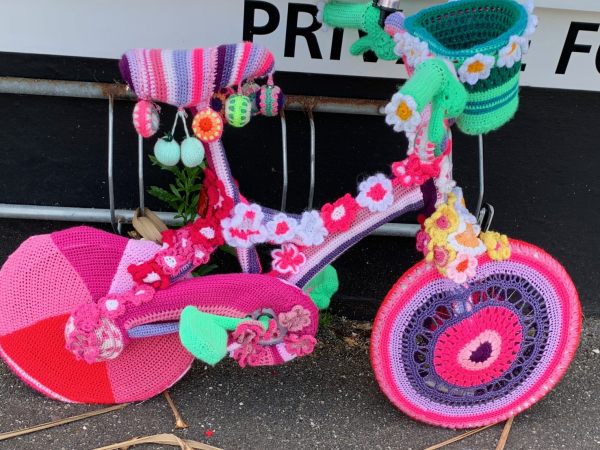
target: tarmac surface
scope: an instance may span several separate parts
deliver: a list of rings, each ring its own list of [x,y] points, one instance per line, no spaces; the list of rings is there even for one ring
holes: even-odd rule
[[[0,449],[45,449],[54,450],[91,449],[141,436],[168,432],[224,449],[381,449],[421,450],[462,433],[421,424],[404,415],[393,406],[380,391],[370,366],[368,343],[371,323],[353,321],[332,315],[319,332],[319,344],[313,354],[280,367],[242,369],[230,359],[211,368],[197,362],[187,375],[169,391],[189,428],[175,431],[173,416],[164,397],[160,396],[101,416],[0,442]],[[585,318],[581,344],[575,359],[563,381],[542,400],[516,418],[506,446],[507,450],[600,449],[600,318]],[[99,406],[65,404],[45,398],[29,388],[14,375],[4,363],[0,361],[0,434],[93,410]],[[0,221],[0,262],[29,234],[46,232],[58,226],[46,224],[7,226]],[[502,429],[501,423],[444,449],[495,449]],[[132,448],[149,449],[174,448],[147,445]]]

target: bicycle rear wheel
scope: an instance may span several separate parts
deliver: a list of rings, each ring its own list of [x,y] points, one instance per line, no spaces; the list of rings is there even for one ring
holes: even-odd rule
[[[559,263],[541,249],[523,242],[511,240],[512,256],[506,261],[493,261],[486,254],[480,257],[476,277],[470,283],[460,286],[440,275],[436,268],[423,262],[417,264],[401,277],[388,294],[377,315],[371,339],[371,362],[380,387],[389,399],[402,411],[415,419],[431,424],[451,428],[472,428],[499,422],[517,414],[529,407],[550,391],[565,373],[578,345],[581,325],[581,312],[577,292],[569,276]]]

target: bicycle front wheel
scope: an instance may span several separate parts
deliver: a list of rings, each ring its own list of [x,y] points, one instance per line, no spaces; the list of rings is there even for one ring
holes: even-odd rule
[[[380,387],[389,399],[403,412],[420,421],[449,428],[472,428],[499,422],[517,414],[534,404],[550,390],[565,373],[578,345],[581,326],[581,312],[577,292],[569,276],[561,265],[541,249],[523,242],[511,240],[512,256],[506,261],[493,261],[486,254],[480,257],[476,277],[470,283],[460,286],[440,275],[435,267],[424,262],[418,263],[400,278],[388,294],[377,315],[371,339],[371,362]]]

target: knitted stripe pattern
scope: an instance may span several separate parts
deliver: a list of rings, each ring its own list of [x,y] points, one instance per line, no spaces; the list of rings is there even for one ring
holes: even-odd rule
[[[264,47],[247,42],[225,45],[212,48],[186,50],[136,49],[130,50],[123,55],[119,63],[120,70],[123,78],[140,99],[165,103],[182,108],[208,104],[212,93],[224,87],[239,85],[243,80],[263,77],[272,72],[274,67],[274,56]]]
[[[383,391],[398,408],[414,418],[432,424],[452,428],[474,428],[502,421],[523,411],[544,396],[563,376],[577,348],[581,324],[581,311],[576,290],[564,268],[544,251],[532,245],[510,239],[511,255],[506,261],[494,261],[486,255],[480,256],[476,277],[464,285],[458,285],[440,275],[433,265],[421,262],[403,275],[389,293],[379,311],[374,325],[371,343],[371,360],[378,381]]]
[[[456,122],[463,132],[473,135],[485,133],[497,129],[512,118],[518,106],[518,86],[522,55],[528,50],[528,38],[533,32],[538,19],[514,0],[461,0],[425,9],[405,20],[403,26],[411,37],[405,38],[401,32],[396,35],[397,51],[406,58],[409,65],[416,65],[429,55],[446,58],[453,63],[469,95],[466,108]]]

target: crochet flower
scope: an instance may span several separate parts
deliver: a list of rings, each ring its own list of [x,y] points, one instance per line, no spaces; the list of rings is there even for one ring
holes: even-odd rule
[[[456,252],[453,248],[448,245],[444,243],[440,244],[436,244],[429,242],[427,247],[427,251],[425,257],[426,261],[435,263],[436,267],[444,273],[446,266],[456,258]]]
[[[402,161],[392,163],[392,172],[394,176],[393,183],[395,185],[401,185],[407,187],[415,185],[421,185],[430,178],[434,178],[438,176],[440,172],[440,165],[443,157],[441,156],[435,159],[431,163],[422,161],[416,153],[412,153],[407,158]]]
[[[203,193],[205,193],[207,203],[206,208],[206,216],[220,220],[228,217],[233,206],[233,199],[227,195],[225,187],[223,183],[210,168],[206,168],[204,171]],[[200,215],[205,215],[201,210],[203,206],[199,201],[199,211]]]
[[[397,92],[392,97],[391,101],[386,105],[384,110],[386,115],[385,120],[387,124],[393,126],[394,131],[399,132],[403,131],[410,132],[414,132],[421,121],[421,116],[417,109],[417,105],[415,99],[411,96]]]
[[[528,14],[528,22],[526,28],[524,32],[524,37],[529,37],[534,34],[538,24],[538,17],[533,14],[534,8],[534,4],[533,0],[519,0],[520,2],[526,10]]]
[[[427,247],[430,239],[428,234],[423,230],[419,230],[416,235],[416,247],[417,251],[424,253],[428,252],[427,251]]]
[[[456,259],[449,264],[446,270],[446,276],[450,279],[458,284],[463,284],[475,276],[476,270],[478,263],[477,259],[474,256],[462,253],[459,253],[456,257]]]
[[[168,229],[161,232],[162,240],[162,248],[164,249],[174,247],[176,243],[177,239],[176,235],[176,231],[172,229]]]
[[[182,258],[178,256],[175,250],[171,248],[163,250],[156,256],[155,260],[165,274],[172,275],[176,273],[182,262]]]
[[[200,245],[206,248],[214,248],[218,247],[224,243],[224,241],[221,229],[212,219],[199,218],[195,220],[190,228],[190,238],[192,242],[197,245]]]
[[[494,260],[505,260],[509,258],[511,254],[511,250],[507,235],[496,232],[490,231],[488,232],[481,233],[480,237],[487,249],[487,252],[490,258]]]
[[[260,354],[266,350],[258,343],[263,336],[265,331],[259,321],[247,321],[240,324],[232,334],[233,345],[231,345],[231,350],[230,355],[238,362],[241,367],[244,367],[260,360]]]
[[[277,316],[281,325],[288,329],[288,331],[295,332],[300,331],[311,324],[310,312],[301,306],[296,304],[289,312],[281,313]]]
[[[209,261],[210,257],[210,252],[200,244],[194,244],[193,247],[192,265],[197,266],[205,264]]]
[[[207,107],[199,111],[198,111],[193,120],[192,124],[192,128],[196,136],[200,141],[209,143],[217,140],[222,136],[223,130],[223,120],[219,113],[215,112],[211,107]]]
[[[318,0],[316,5],[317,7],[317,12],[316,19],[321,25],[321,31],[326,32],[329,30],[328,24],[324,23],[324,15],[325,5],[329,2],[326,0]]]
[[[120,316],[125,313],[125,302],[123,298],[119,298],[119,296],[110,296],[102,298],[98,301],[98,306],[103,313],[107,316],[111,318],[115,318]]]
[[[300,251],[296,245],[292,244],[283,244],[281,249],[272,250],[271,255],[273,259],[272,264],[273,269],[282,274],[294,274],[298,273],[299,269],[306,261],[306,256]]]
[[[482,254],[486,251],[486,247],[478,237],[481,228],[476,224],[467,223],[461,222],[456,232],[452,233],[448,236],[448,243],[458,252],[468,254],[474,256],[478,256]]]
[[[523,51],[523,47],[527,45],[527,39],[520,36],[511,36],[508,45],[499,50],[497,64],[498,67],[503,67],[512,68],[516,62],[520,61],[522,57]]]
[[[95,303],[86,303],[78,306],[75,310],[72,315],[75,328],[84,332],[89,333],[93,331],[98,325],[100,320],[100,311],[98,307]]]
[[[262,243],[267,240],[267,231],[262,222],[264,215],[259,205],[238,203],[233,210],[233,216],[226,218],[221,221],[221,225],[225,240],[230,246],[235,247],[248,248],[255,244]]]
[[[468,224],[476,224],[477,220],[475,217],[466,207],[463,193],[461,188],[457,187],[452,189],[452,195],[450,196],[452,205],[458,214],[460,218],[460,220]]]
[[[355,200],[349,193],[332,203],[326,203],[321,209],[321,216],[325,226],[330,233],[341,232],[348,230],[354,221],[359,208],[359,206]]]
[[[381,173],[371,176],[359,184],[359,193],[356,199],[357,202],[360,206],[368,208],[372,212],[382,212],[388,209],[393,203],[394,199],[392,189],[393,189],[391,180]]]
[[[494,65],[495,60],[493,56],[486,55],[478,53],[464,61],[458,71],[459,77],[462,82],[474,85],[480,80],[487,79],[490,75],[491,70]]]
[[[293,355],[299,356],[303,356],[309,354],[313,351],[317,341],[313,336],[309,335],[304,335],[300,337],[295,334],[288,334],[284,339],[285,348],[287,352]]]
[[[139,284],[148,284],[157,289],[167,288],[170,283],[170,279],[168,275],[164,273],[162,269],[158,263],[154,261],[149,261],[141,264],[133,264],[128,267],[128,271],[131,275],[134,281]]]
[[[135,306],[139,306],[152,300],[154,296],[155,292],[153,288],[149,286],[145,285],[141,285],[136,287],[133,291],[129,292],[125,297],[127,302]]]
[[[424,223],[425,230],[430,237],[431,241],[436,243],[445,243],[447,236],[458,228],[459,218],[454,208],[447,204],[441,204],[436,210]]]
[[[449,156],[445,155],[442,159],[440,166],[440,172],[434,183],[439,193],[443,194],[447,194],[452,191],[456,184],[452,177],[452,164],[451,160]]]
[[[282,213],[275,215],[271,221],[266,224],[266,227],[268,235],[268,240],[277,244],[281,244],[290,241],[294,238],[298,224],[297,220]]]
[[[430,54],[427,42],[422,41],[418,38],[407,33],[405,35],[401,42],[402,47],[398,50],[402,51],[401,55],[406,59],[407,64],[412,67],[415,67],[430,56]]]
[[[320,245],[328,234],[328,232],[324,225],[324,223],[318,211],[306,211],[302,215],[299,225],[296,230],[297,237],[298,237],[303,245],[307,246]]]
[[[406,37],[410,35],[405,31],[399,31],[393,35],[393,39],[395,43],[394,50],[394,52],[397,56],[402,57],[404,56],[404,42],[406,38]]]

